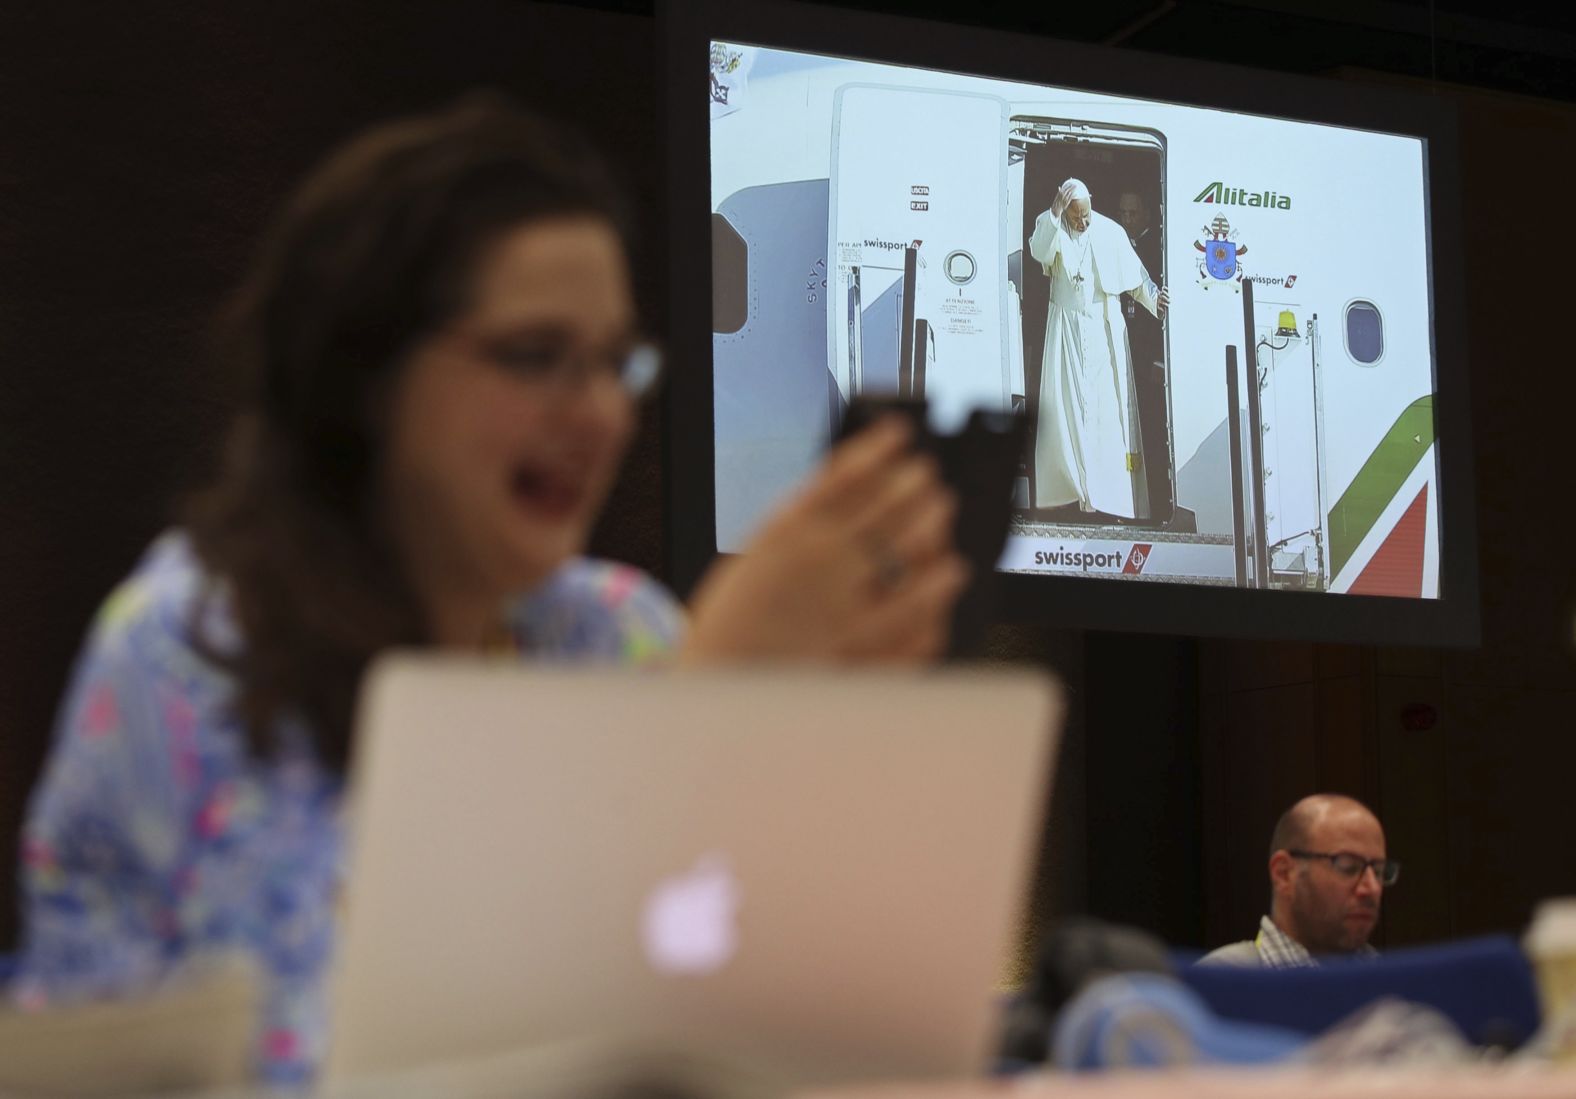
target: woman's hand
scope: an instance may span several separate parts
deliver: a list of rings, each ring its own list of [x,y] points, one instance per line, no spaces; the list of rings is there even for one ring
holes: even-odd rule
[[[917,662],[935,659],[945,648],[953,605],[966,583],[968,567],[951,546],[956,501],[940,481],[934,460],[911,451],[912,428],[902,417],[887,417],[838,446],[808,483],[766,522],[740,557],[721,560],[706,574],[691,603],[691,623],[679,656],[680,665],[771,660]]]

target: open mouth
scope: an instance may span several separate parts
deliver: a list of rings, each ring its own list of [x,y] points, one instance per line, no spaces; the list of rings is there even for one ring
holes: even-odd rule
[[[535,514],[552,518],[566,518],[579,511],[587,490],[582,479],[530,464],[520,464],[511,473],[510,491],[517,504]]]

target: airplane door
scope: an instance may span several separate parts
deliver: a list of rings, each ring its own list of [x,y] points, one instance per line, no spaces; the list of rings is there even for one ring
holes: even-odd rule
[[[1006,102],[994,97],[917,88],[849,84],[838,91],[834,104],[830,188],[829,258],[828,361],[843,403],[862,392],[893,393],[920,378],[934,424],[944,429],[959,423],[975,408],[1010,410],[1013,391],[1006,311]]]
[[[1121,223],[1143,267],[1159,286],[1167,285],[1165,238],[1167,154],[1165,137],[1153,129],[1060,116],[1068,103],[1013,103],[1010,124],[1011,155],[1014,161],[1019,241],[1026,240],[1039,214],[1048,209],[1058,188],[1069,178],[1079,178],[1092,193],[1094,212]],[[1126,380],[1136,515],[1160,527],[1183,517],[1182,529],[1191,529],[1190,517],[1176,516],[1176,463],[1167,324],[1147,313],[1130,295],[1123,295],[1122,305],[1129,362]],[[1028,397],[1033,408],[1038,406],[1038,380],[1034,372],[1043,348],[1050,282],[1031,258],[1024,265],[1018,287],[1024,314],[1022,339],[1030,372]],[[1133,207],[1133,221],[1122,209],[1129,202]]]

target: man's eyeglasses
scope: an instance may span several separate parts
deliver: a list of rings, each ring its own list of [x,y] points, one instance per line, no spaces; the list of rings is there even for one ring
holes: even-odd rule
[[[503,339],[493,341],[458,332],[455,336],[469,350],[497,367],[525,381],[557,388],[574,388],[594,377],[610,377],[616,380],[629,396],[638,399],[653,391],[662,371],[662,354],[654,344],[637,343],[618,355],[572,352],[552,342],[520,342]]]
[[[1366,859],[1356,854],[1347,852],[1326,853],[1289,849],[1288,854],[1301,859],[1326,859],[1338,874],[1348,879],[1358,879],[1366,869],[1372,869],[1378,881],[1385,886],[1394,885],[1399,878],[1400,862],[1389,859]]]

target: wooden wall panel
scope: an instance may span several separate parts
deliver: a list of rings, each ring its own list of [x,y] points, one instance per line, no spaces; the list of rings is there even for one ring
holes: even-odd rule
[[[1251,936],[1260,916],[1266,911],[1268,888],[1267,864],[1269,839],[1275,823],[1287,806],[1318,787],[1317,693],[1314,684],[1307,681],[1232,693],[1227,699],[1225,768],[1229,819],[1224,834],[1205,838],[1207,842],[1222,845],[1227,880],[1225,897],[1210,897],[1211,903],[1223,905],[1224,917],[1210,923],[1231,928],[1226,941]]]
[[[1438,676],[1380,675],[1375,682],[1375,740],[1378,746],[1380,791],[1373,804],[1385,827],[1388,853],[1403,862],[1403,878],[1385,894],[1380,943],[1393,946],[1441,940],[1451,936],[1451,855],[1449,846],[1451,807],[1446,775],[1448,760],[1448,716],[1443,713],[1442,682]]]
[[[1523,928],[1537,900],[1554,895],[1576,896],[1576,827],[1576,688],[1532,690],[1454,683],[1447,688],[1449,719],[1444,739],[1446,755],[1445,778],[1450,810],[1448,837],[1452,931],[1462,935]]]

